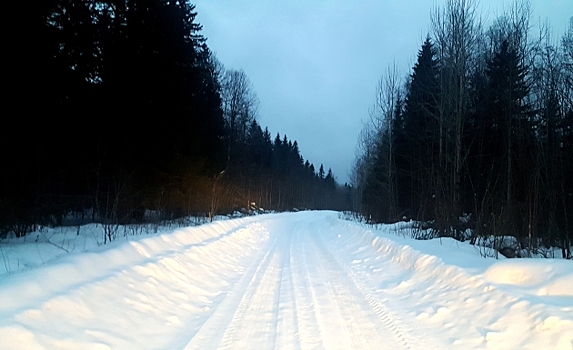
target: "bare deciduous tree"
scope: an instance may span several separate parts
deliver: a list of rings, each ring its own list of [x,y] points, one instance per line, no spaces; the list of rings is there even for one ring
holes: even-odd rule
[[[258,106],[259,101],[253,89],[252,84],[243,70],[227,70],[222,74],[221,89],[224,116],[227,129],[229,133],[229,152],[230,154],[235,144],[239,142],[244,142],[247,136],[248,128],[252,121],[256,119]]]
[[[460,185],[463,166],[467,159],[467,153],[462,146],[465,122],[469,114],[470,98],[469,82],[471,74],[479,55],[477,50],[481,31],[481,22],[477,15],[477,3],[473,0],[448,0],[443,8],[438,8],[432,13],[431,20],[433,35],[437,50],[437,55],[441,65],[440,74],[440,95],[438,119],[439,126],[437,135],[439,147],[438,154],[439,170],[434,179],[434,184],[436,203],[436,219],[439,230],[443,229],[447,230],[460,213]]]

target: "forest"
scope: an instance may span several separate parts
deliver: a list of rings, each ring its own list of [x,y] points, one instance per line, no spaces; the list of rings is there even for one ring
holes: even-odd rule
[[[532,31],[532,11],[527,1],[516,1],[505,13],[486,25],[478,12],[476,1],[450,1],[431,12],[431,31],[422,45],[410,74],[403,79],[393,66],[380,78],[370,119],[359,137],[359,152],[352,170],[352,181],[357,190],[353,195],[353,210],[362,214],[371,222],[380,223],[415,220],[413,236],[421,239],[448,237],[479,243],[492,238],[515,237],[518,245],[509,256],[523,250],[532,254],[539,253],[543,247],[558,247],[563,258],[572,259],[573,229],[573,92],[573,17],[563,36],[555,37],[548,23],[542,23],[538,32]]]
[[[325,209],[350,210],[375,223],[414,221],[413,237],[420,239],[451,237],[480,245],[492,238],[515,237],[519,246],[513,250],[538,253],[545,247],[559,247],[564,258],[572,258],[573,221],[573,18],[566,32],[555,37],[548,23],[541,23],[534,32],[531,8],[526,0],[518,0],[500,16],[485,23],[474,0],[449,0],[431,12],[431,28],[408,75],[403,78],[394,65],[380,78],[370,119],[359,136],[359,150],[351,175],[352,185],[339,186],[332,171],[302,158],[298,142],[264,127],[259,123],[257,94],[245,71],[226,67],[209,48],[193,5],[186,1],[152,0],[37,0],[10,5],[17,24],[8,39],[10,45],[7,108],[0,146],[4,166],[0,176],[0,237],[25,235],[39,225],[75,225],[92,222],[113,227],[118,224],[171,220],[191,215],[207,216],[242,211]]]
[[[93,222],[105,225],[174,219],[190,215],[217,215],[239,210],[345,209],[350,203],[350,188],[338,186],[332,172],[302,159],[298,143],[279,133],[274,136],[257,122],[257,95],[244,70],[226,69],[209,49],[193,5],[186,1],[148,0],[38,0],[12,4],[15,23],[21,23],[10,36],[9,74],[7,84],[11,88],[6,100],[11,107],[3,118],[12,124],[6,124],[0,142],[4,166],[0,174],[0,237],[12,234],[19,237],[33,230],[36,225],[61,225]]]

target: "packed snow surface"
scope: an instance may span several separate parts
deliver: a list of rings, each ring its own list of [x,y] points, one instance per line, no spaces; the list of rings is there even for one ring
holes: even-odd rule
[[[376,230],[339,218],[335,212],[303,212],[265,215],[224,221],[147,236],[130,236],[92,249],[71,233],[66,244],[14,243],[0,242],[6,271],[0,277],[0,349],[389,349],[573,349],[573,261],[545,259],[499,260],[481,258],[474,247],[451,240],[416,241],[400,237],[392,225]],[[33,255],[40,255],[42,262],[31,261]]]

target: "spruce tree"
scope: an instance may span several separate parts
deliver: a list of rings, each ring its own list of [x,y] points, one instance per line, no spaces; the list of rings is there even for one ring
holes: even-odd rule
[[[395,147],[396,153],[396,162],[401,168],[398,179],[399,187],[402,191],[400,202],[412,216],[422,220],[429,219],[432,205],[427,200],[436,189],[438,172],[436,159],[439,145],[440,132],[438,123],[439,115],[438,103],[440,96],[438,77],[439,70],[434,48],[430,39],[427,37],[418,54],[417,61],[413,68],[405,100],[402,120],[397,123],[401,129],[396,137],[397,143]]]
[[[491,192],[501,194],[495,200],[494,215],[503,215],[505,225],[494,229],[519,236],[523,223],[519,218],[516,205],[517,201],[524,201],[530,189],[528,176],[522,176],[528,173],[532,165],[531,160],[533,130],[527,112],[528,108],[524,100],[529,90],[525,79],[527,70],[523,65],[517,49],[508,40],[503,40],[496,49],[492,59],[488,61],[486,70],[489,91],[487,113],[488,119],[483,127],[487,128],[493,141],[489,153],[491,157],[490,161],[494,169],[490,174],[495,178],[488,179],[494,185]]]

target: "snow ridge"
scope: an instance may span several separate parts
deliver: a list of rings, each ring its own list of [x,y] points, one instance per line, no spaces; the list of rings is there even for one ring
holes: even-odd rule
[[[340,220],[335,212],[299,212],[268,215],[225,221],[119,242],[84,253],[71,254],[36,268],[0,277],[0,349],[159,349],[251,349],[255,348],[312,349],[573,349],[573,294],[571,286],[571,262],[552,260],[497,260],[481,258],[471,247],[450,241],[412,241],[393,235],[390,227],[370,231],[356,223]]]
[[[562,304],[550,299],[543,300],[537,297],[532,298],[522,290],[515,290],[496,283],[482,274],[472,274],[470,269],[444,263],[438,256],[423,253],[402,242],[397,243],[398,238],[387,233],[366,230],[352,223],[347,223],[344,228],[333,224],[332,242],[333,250],[346,258],[345,263],[350,267],[360,284],[371,293],[373,298],[390,305],[393,310],[403,310],[419,322],[421,337],[429,337],[437,327],[442,328],[450,341],[443,345],[449,348],[487,348],[537,349],[542,348],[573,349],[573,292],[563,296]],[[520,260],[512,263],[518,265],[523,264],[520,270],[527,269],[528,265],[557,266],[552,269],[562,272],[561,277],[554,279],[562,282],[567,279],[569,285],[573,284],[567,272],[573,267],[570,261],[556,261],[543,259],[533,262]],[[484,271],[493,271],[506,263],[484,258]],[[353,253],[344,255],[348,250]]]

